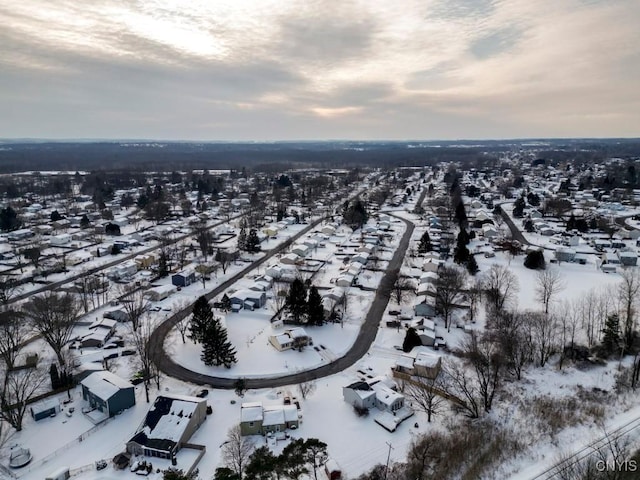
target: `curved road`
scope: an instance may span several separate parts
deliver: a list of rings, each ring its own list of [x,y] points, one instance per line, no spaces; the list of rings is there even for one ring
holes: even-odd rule
[[[366,354],[375,339],[380,322],[389,300],[393,285],[400,269],[415,226],[411,221],[389,214],[405,222],[407,228],[392,258],[376,292],[375,298],[366,316],[363,324],[353,345],[345,355],[330,363],[302,372],[277,377],[245,379],[247,388],[269,388],[305,382],[337,373],[349,367]],[[214,388],[234,388],[236,378],[222,378],[194,372],[174,362],[164,351],[164,340],[175,324],[190,313],[190,309],[185,309],[162,323],[153,333],[150,341],[155,363],[159,369],[169,376],[200,385],[208,385]],[[265,262],[274,254],[317,225],[321,221],[318,220],[266,256],[246,268],[219,286],[207,295],[208,299],[220,294],[247,273]]]

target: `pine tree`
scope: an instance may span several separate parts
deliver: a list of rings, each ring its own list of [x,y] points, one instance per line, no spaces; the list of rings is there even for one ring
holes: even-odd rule
[[[225,293],[222,298],[221,301],[222,305],[222,309],[226,312],[230,311],[232,307],[231,301],[227,294]]]
[[[416,346],[420,346],[422,343],[420,338],[415,328],[411,327],[407,331],[405,337],[403,341],[402,350],[405,352],[409,352]]]
[[[305,315],[307,311],[307,294],[305,286],[301,279],[296,278],[292,283],[289,289],[285,305],[285,309],[291,316],[295,323],[303,323]]]
[[[608,316],[603,331],[603,335],[602,346],[606,353],[612,353],[618,350],[620,345],[620,336],[619,315],[614,313]]]
[[[428,252],[432,250],[432,247],[429,234],[426,230],[420,239],[420,242],[418,248],[418,253],[423,254]]]
[[[470,253],[466,245],[470,242],[467,233],[463,228],[458,235],[457,239],[457,243],[454,254],[454,262],[458,264],[465,264],[469,261]]]
[[[205,296],[200,296],[193,305],[192,316],[189,329],[190,330],[189,337],[194,343],[203,343],[204,335],[208,325],[212,322],[214,318],[212,310]]]
[[[232,364],[237,362],[236,353],[234,348],[228,340],[226,329],[221,324],[219,318],[215,318],[207,324],[202,336],[203,351],[202,349],[201,360],[208,366],[218,366],[223,365],[227,368],[231,368]]]
[[[237,246],[238,250],[245,251],[247,246],[247,236],[245,228],[243,224],[239,233],[237,241]]]
[[[260,251],[261,247],[260,246],[260,241],[258,237],[256,229],[252,228],[249,232],[249,234],[245,242],[245,250],[251,253],[255,253]]]
[[[465,265],[467,269],[467,270],[471,275],[475,275],[479,270],[479,268],[476,260],[474,256],[475,255],[469,255],[469,257]]]
[[[311,325],[321,326],[324,321],[324,308],[322,302],[322,298],[320,295],[316,286],[311,286],[308,298],[307,307],[308,323]]]

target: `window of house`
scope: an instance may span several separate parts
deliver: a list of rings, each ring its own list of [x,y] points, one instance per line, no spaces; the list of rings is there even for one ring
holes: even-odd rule
[[[254,427],[254,422],[249,422],[249,427]]]

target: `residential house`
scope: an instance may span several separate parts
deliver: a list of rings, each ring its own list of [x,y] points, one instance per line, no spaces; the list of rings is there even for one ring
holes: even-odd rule
[[[172,284],[166,284],[153,287],[144,292],[145,297],[152,301],[160,301],[166,299],[176,291],[176,286]]]
[[[619,251],[618,255],[620,263],[624,266],[637,266],[638,257],[637,253],[632,251]]]
[[[266,293],[263,291],[259,291],[248,289],[243,289],[237,291],[232,294],[229,294],[229,298],[232,306],[236,305],[241,309],[253,310],[257,308],[262,308],[266,303]]]
[[[313,345],[312,339],[302,327],[295,327],[297,328],[286,329],[283,333],[269,336],[269,341],[278,351],[282,351],[291,349],[302,348],[308,345]]]
[[[284,264],[285,265],[294,265],[300,262],[302,260],[301,259],[297,253],[293,252],[285,254],[281,257],[280,258],[280,263]]]
[[[112,417],[121,412],[135,405],[135,387],[129,382],[108,371],[99,371],[93,373],[88,376],[81,382],[82,394],[84,400],[88,402],[90,407],[103,413],[105,418]]]
[[[401,393],[397,392],[397,388],[394,381],[386,377],[377,377],[372,379],[364,380],[353,383],[343,388],[343,397],[346,402],[360,409],[369,409],[375,407],[381,412],[374,417],[374,421],[390,431],[394,431],[401,422],[413,415],[413,410],[405,405],[405,398]]]
[[[570,262],[574,261],[576,255],[576,251],[570,248],[562,247],[558,247],[554,253],[555,257],[558,262]]]
[[[405,376],[414,376],[423,377],[431,379],[435,379],[439,374],[441,367],[441,357],[421,347],[416,347],[410,353],[404,354],[396,360],[396,364],[392,368],[393,377],[408,378]]]
[[[194,269],[188,268],[182,271],[175,274],[171,276],[172,284],[178,287],[186,287],[196,282],[196,275]]]
[[[297,406],[292,404],[286,405],[273,405],[265,406],[260,402],[251,402],[241,404],[241,421],[240,423],[241,435],[264,435],[270,433],[284,432],[287,429],[297,429],[299,425],[300,417]]]
[[[173,458],[182,446],[187,443],[193,434],[206,419],[207,409],[206,399],[195,397],[163,394],[157,397],[147,414],[142,424],[135,435],[127,442],[126,449],[128,453],[135,455],[142,455],[169,459]]]

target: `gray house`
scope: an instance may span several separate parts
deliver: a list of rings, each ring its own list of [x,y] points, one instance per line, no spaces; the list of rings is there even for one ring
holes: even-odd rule
[[[190,285],[196,282],[196,278],[195,271],[191,269],[186,269],[173,275],[172,276],[172,284],[178,287],[185,287]]]
[[[83,399],[88,402],[91,407],[101,411],[111,417],[135,405],[135,395],[134,386],[129,382],[119,377],[108,371],[99,371],[93,373],[85,378],[81,383]]]
[[[266,293],[264,292],[247,289],[239,290],[229,296],[232,306],[236,305],[244,309],[251,310],[258,308],[262,308],[266,302]]]
[[[179,395],[159,395],[149,410],[143,423],[136,433],[126,445],[127,452],[134,455],[141,455],[169,459],[173,458],[179,449],[190,439],[193,434],[206,419],[207,404],[206,399]]]

